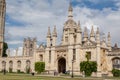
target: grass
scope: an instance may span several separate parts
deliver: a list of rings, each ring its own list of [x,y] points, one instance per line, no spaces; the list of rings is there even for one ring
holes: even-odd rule
[[[47,76],[41,76],[39,75],[33,76],[30,74],[18,74],[12,73],[8,73],[5,75],[4,76],[1,72],[0,74],[0,80],[106,80],[103,78],[96,78],[90,77],[84,78],[80,77],[74,78],[70,78],[70,76],[61,76],[63,77],[59,76],[61,77]],[[109,78],[109,80],[120,80],[120,78]]]

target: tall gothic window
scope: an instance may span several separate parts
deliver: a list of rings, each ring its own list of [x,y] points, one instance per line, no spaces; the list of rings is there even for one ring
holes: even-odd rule
[[[11,60],[9,63],[9,68],[11,68],[12,70],[13,66],[13,62]]]
[[[76,60],[76,49],[73,49],[73,60]]]
[[[68,42],[68,37],[65,37],[65,42]]]
[[[30,44],[30,48],[33,48],[33,44]]]
[[[74,41],[76,44],[76,34],[74,37]]]
[[[40,61],[43,61],[43,55],[40,55]]]
[[[49,52],[49,64],[51,61],[51,49]]]
[[[86,52],[89,60],[91,59],[91,52]]]
[[[4,61],[2,61],[2,69],[5,69],[6,67],[6,62]]]
[[[20,68],[21,68],[21,61],[17,61],[17,67]]]

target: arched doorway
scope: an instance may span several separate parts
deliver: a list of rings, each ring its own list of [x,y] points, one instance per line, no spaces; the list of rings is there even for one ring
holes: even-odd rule
[[[30,73],[31,70],[30,65],[31,64],[30,60],[27,60],[26,63],[26,73]]]
[[[112,65],[114,69],[120,69],[120,58],[118,57],[116,57],[112,59]]]
[[[58,61],[58,72],[61,73],[65,73],[66,71],[66,62],[65,58],[60,58]]]

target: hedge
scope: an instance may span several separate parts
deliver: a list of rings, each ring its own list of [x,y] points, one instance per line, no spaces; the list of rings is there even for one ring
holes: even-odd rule
[[[36,62],[35,65],[35,71],[38,73],[40,73],[44,71],[45,69],[45,62]]]
[[[113,69],[112,72],[113,76],[116,77],[120,77],[120,70],[116,69]]]

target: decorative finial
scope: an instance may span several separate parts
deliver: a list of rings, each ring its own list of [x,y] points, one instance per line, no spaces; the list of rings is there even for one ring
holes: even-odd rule
[[[73,13],[72,2],[71,0],[70,1],[68,12],[68,18],[71,19],[72,19],[73,16],[72,11]]]
[[[88,38],[88,31],[86,26],[84,29],[84,38]]]
[[[112,37],[111,36],[109,31],[108,34],[108,38]]]
[[[48,30],[47,37],[51,37],[50,27],[48,27]]]
[[[95,37],[94,31],[94,27],[92,25],[91,32],[90,36],[92,37]]]
[[[99,34],[99,28],[97,27],[96,35],[97,34]]]
[[[56,25],[55,27],[54,25],[53,36],[57,37]]]

